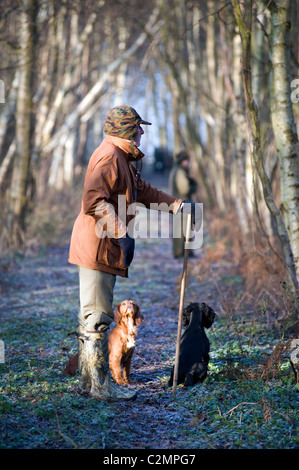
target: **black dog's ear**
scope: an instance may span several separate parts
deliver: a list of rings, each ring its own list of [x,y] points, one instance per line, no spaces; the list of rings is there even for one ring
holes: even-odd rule
[[[183,309],[183,326],[184,328],[188,327],[188,326],[190,322],[191,312],[192,312],[194,308],[194,304],[192,303]]]
[[[183,316],[182,320],[183,322],[183,326],[184,328],[188,327],[188,326],[190,322],[190,315],[191,315],[190,311],[186,311],[184,308],[183,312]]]
[[[216,315],[213,309],[206,304],[202,302],[201,306],[201,310],[203,314],[203,326],[206,328],[210,328],[212,325],[214,321]]]
[[[200,303],[199,307],[202,311],[205,315],[206,314],[210,308],[206,303]]]
[[[187,313],[186,314],[191,312],[197,304],[192,303],[191,302],[188,306],[183,309],[183,313]]]

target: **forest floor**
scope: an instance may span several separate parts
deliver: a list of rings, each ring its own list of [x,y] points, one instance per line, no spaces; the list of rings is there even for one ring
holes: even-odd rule
[[[244,278],[237,262],[205,231],[203,247],[189,260],[185,302],[206,302],[216,311],[217,318],[207,333],[211,343],[211,357],[208,377],[204,383],[187,389],[179,384],[174,398],[168,381],[175,354],[181,276],[183,261],[174,259],[170,239],[141,239],[136,241],[136,254],[127,279],[118,278],[115,289],[114,304],[129,298],[136,301],[140,306],[145,319],[139,328],[131,375],[134,384],[128,386],[138,391],[138,398],[133,402],[109,404],[81,397],[77,392],[78,375],[71,377],[63,372],[70,356],[76,352],[76,339],[74,333],[77,327],[78,299],[78,268],[67,263],[68,243],[63,237],[58,244],[53,237],[51,245],[35,247],[2,260],[0,275],[1,344],[5,357],[0,364],[0,432],[0,448],[9,449],[260,449],[295,449],[298,443],[296,428],[298,387],[286,353],[289,342],[295,335],[288,322],[286,293],[272,292],[268,286],[254,295],[246,289]]]

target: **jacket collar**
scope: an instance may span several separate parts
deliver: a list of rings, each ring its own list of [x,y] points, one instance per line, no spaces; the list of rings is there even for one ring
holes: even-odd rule
[[[130,161],[137,161],[141,160],[144,156],[144,155],[135,145],[134,147],[135,155],[132,154],[131,147],[131,142],[125,139],[124,139],[114,136],[109,135],[105,137],[106,142],[111,142],[111,143],[122,150]]]

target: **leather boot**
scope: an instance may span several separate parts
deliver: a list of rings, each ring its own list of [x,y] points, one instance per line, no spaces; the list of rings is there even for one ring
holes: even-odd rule
[[[85,352],[84,357],[88,368],[90,384],[90,388],[89,395],[96,399],[110,402],[126,400],[133,400],[137,397],[137,393],[121,388],[112,381],[109,366],[108,343],[108,330],[96,332],[88,333],[87,332],[88,340],[84,342],[84,348]]]

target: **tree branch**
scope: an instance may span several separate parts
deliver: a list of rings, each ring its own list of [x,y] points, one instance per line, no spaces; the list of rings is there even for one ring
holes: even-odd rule
[[[59,142],[66,140],[70,130],[81,116],[86,113],[89,107],[98,99],[106,84],[112,75],[124,61],[128,60],[141,46],[145,41],[149,34],[153,34],[153,33],[157,27],[155,24],[159,13],[159,9],[155,7],[150,17],[146,27],[146,31],[142,32],[135,42],[123,53],[108,66],[105,72],[101,75],[99,79],[86,95],[75,110],[69,115],[64,124],[48,142],[42,147],[42,151],[47,153],[53,150]]]

